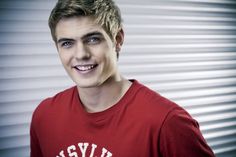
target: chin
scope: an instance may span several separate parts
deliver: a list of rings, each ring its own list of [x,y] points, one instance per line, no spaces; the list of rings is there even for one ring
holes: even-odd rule
[[[103,75],[103,77],[100,75],[97,76],[88,77],[86,78],[72,77],[73,81],[76,83],[77,87],[82,88],[94,88],[101,87],[101,86],[106,84],[110,81],[107,81],[113,78],[106,76],[105,78]]]
[[[74,82],[76,83],[77,87],[82,88],[91,88],[98,87],[102,84],[98,81],[94,81],[84,80],[85,81],[82,80]]]

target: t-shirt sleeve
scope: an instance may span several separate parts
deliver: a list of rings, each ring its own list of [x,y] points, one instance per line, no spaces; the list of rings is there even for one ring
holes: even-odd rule
[[[32,119],[30,129],[30,157],[43,157],[40,147],[40,146],[38,138],[36,131],[37,130],[36,125],[37,127],[37,122],[36,117],[37,119],[36,112],[37,111],[35,111],[32,117]]]
[[[161,130],[160,137],[160,151],[163,157],[213,157],[215,156],[210,147],[208,146],[199,129],[199,125],[198,124],[185,110],[181,109],[174,109],[169,113],[164,122]]]

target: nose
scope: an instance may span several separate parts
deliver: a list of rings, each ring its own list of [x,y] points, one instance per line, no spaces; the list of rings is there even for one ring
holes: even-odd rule
[[[77,43],[76,48],[74,54],[74,55],[77,60],[88,60],[90,57],[91,56],[90,53],[89,49],[82,43]]]

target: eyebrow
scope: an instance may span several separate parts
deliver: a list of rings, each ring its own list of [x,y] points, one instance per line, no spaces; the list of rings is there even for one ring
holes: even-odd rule
[[[60,38],[58,41],[57,39],[57,43],[59,43],[67,41],[74,41],[74,39],[66,38]]]
[[[104,35],[100,32],[96,31],[92,32],[86,34],[82,36],[82,39],[84,39],[88,38],[92,36],[102,36]],[[74,39],[68,38],[61,38],[57,40],[57,43],[60,43],[66,41],[74,41]]]
[[[102,36],[104,35],[100,32],[96,31],[92,32],[91,32],[87,34],[86,34],[81,38],[84,39],[88,38],[92,36]]]

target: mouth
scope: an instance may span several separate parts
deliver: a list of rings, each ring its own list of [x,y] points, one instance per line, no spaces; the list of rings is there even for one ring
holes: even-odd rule
[[[98,65],[99,64],[89,64],[85,65],[78,65],[74,66],[75,69],[80,72],[84,73],[89,72],[95,69]]]

